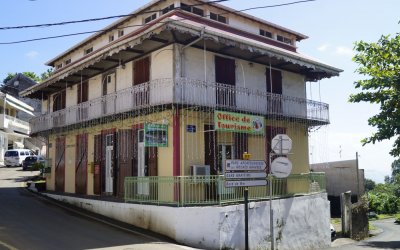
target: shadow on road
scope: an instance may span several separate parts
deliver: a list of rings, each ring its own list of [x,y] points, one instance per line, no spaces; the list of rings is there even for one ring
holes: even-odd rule
[[[375,248],[390,249],[396,249],[400,247],[400,241],[392,241],[388,242],[376,241],[367,241],[369,242],[364,242],[359,245],[362,246],[371,247]]]

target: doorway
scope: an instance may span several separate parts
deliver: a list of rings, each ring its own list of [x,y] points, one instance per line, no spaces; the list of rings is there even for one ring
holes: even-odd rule
[[[113,169],[113,162],[114,142],[114,134],[110,134],[106,135],[106,145],[105,164],[105,192],[109,194],[113,194],[114,179],[113,174],[114,176]]]
[[[143,129],[139,130],[138,131],[138,137],[137,135],[138,141],[137,159],[138,165],[138,177],[144,177],[148,176],[148,166],[144,163],[146,163],[145,158],[146,154],[145,153],[144,130]],[[146,178],[139,178],[138,181],[138,194],[143,195],[149,195],[149,180]]]
[[[218,147],[218,169],[219,173],[223,175],[225,174],[225,170],[226,160],[236,159],[235,158],[234,145],[232,144],[219,144]]]

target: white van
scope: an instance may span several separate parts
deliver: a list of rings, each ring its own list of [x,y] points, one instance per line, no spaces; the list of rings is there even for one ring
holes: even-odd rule
[[[15,166],[22,166],[22,164],[26,157],[33,155],[35,155],[33,152],[27,149],[11,149],[13,150],[8,150],[5,152],[4,159],[4,164],[6,167]]]

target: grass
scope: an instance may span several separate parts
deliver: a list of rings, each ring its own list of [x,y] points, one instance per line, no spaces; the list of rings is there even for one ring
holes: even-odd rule
[[[368,227],[369,231],[376,230],[377,228],[371,223],[369,223],[369,229]]]

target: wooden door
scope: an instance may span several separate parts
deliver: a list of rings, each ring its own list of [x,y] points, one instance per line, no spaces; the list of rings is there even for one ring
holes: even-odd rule
[[[267,68],[266,71],[266,78],[267,92],[275,95],[270,96],[268,100],[268,113],[277,114],[281,114],[282,112],[282,96],[281,98],[282,92],[282,75],[281,71],[273,69]]]
[[[158,148],[156,147],[146,147],[146,156],[145,156],[147,163],[147,172],[146,176],[157,176],[158,174]]]
[[[88,134],[82,134],[76,136],[76,147],[75,168],[75,189],[77,194],[86,194],[87,192],[87,169],[88,159],[87,155],[88,147]]]
[[[60,137],[56,138],[55,161],[55,191],[58,192],[64,192],[65,188],[65,137]]]
[[[136,85],[147,82],[150,80],[150,59],[149,57],[145,57],[134,62],[134,71],[133,69],[134,75],[133,84]]]
[[[150,100],[149,101],[150,95],[150,89],[149,84],[143,84],[150,81],[150,59],[149,57],[145,57],[134,62],[133,77],[134,77],[133,82],[133,86],[137,86],[141,84],[143,85],[135,89],[134,96],[134,105],[139,107],[144,105],[148,105]]]
[[[101,153],[102,147],[102,136],[100,135],[95,135],[94,138],[94,194],[99,195],[101,194],[101,176],[102,170],[101,172],[102,156],[102,151]]]
[[[124,185],[125,177],[133,176],[133,137],[131,129],[118,130],[118,137],[117,158],[118,164],[116,172],[117,178],[117,197],[124,197]]]
[[[225,58],[223,57],[215,56],[215,71],[217,87],[217,94],[216,92],[217,104],[226,107],[234,107],[236,104],[236,93],[235,89],[236,81],[236,74],[235,70],[236,68],[234,59]]]

